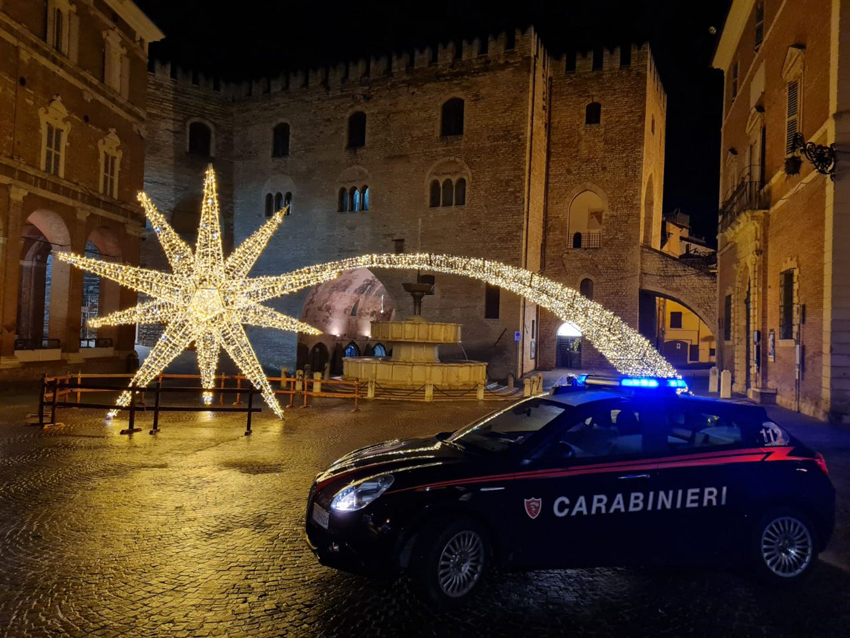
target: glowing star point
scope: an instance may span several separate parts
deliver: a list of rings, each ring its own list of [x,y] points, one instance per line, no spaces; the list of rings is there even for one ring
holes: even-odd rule
[[[248,278],[249,272],[286,215],[286,208],[279,211],[225,259],[221,239],[218,196],[214,171],[211,165],[206,172],[197,241],[193,251],[174,230],[145,193],[140,193],[139,200],[161,244],[172,271],[167,273],[94,259],[68,253],[57,253],[58,258],[80,268],[145,294],[149,299],[131,308],[118,311],[92,321],[92,327],[162,323],[166,328],[131,381],[129,386],[145,387],[180,354],[194,342],[196,348],[203,389],[213,389],[220,350],[224,348],[276,415],[282,419],[283,413],[243,328],[244,324],[312,334],[322,334],[315,328],[261,305],[262,300],[254,291],[265,291],[263,283],[270,278]],[[289,285],[276,286],[276,297],[301,288],[310,278],[295,277]],[[115,404],[125,408],[131,401],[131,391],[123,391]],[[201,399],[208,405],[212,403],[213,395],[207,390]],[[115,416],[116,411],[110,411],[109,417]]]

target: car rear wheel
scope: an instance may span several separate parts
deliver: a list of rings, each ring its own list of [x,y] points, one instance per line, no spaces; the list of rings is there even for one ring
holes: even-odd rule
[[[463,519],[455,521],[440,521],[430,526],[417,541],[411,563],[411,573],[416,588],[422,597],[441,608],[449,608],[459,605],[471,597],[478,588],[488,565],[489,556],[486,535],[478,524],[471,520]]]
[[[776,584],[792,583],[801,579],[810,573],[817,561],[817,557],[814,530],[807,517],[793,510],[782,509],[771,512],[760,520],[756,537],[757,559],[762,575],[769,582]]]

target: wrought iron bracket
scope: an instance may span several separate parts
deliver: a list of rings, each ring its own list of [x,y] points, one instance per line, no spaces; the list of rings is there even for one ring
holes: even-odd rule
[[[792,152],[798,152],[813,165],[816,171],[822,174],[829,175],[833,182],[835,178],[836,162],[836,153],[834,143],[828,146],[818,145],[813,142],[807,142],[801,133],[794,134]]]

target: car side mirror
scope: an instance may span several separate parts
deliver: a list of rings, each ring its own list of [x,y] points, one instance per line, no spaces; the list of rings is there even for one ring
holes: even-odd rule
[[[573,448],[567,443],[559,440],[556,444],[555,453],[558,458],[566,459],[570,459],[575,456],[575,452]]]

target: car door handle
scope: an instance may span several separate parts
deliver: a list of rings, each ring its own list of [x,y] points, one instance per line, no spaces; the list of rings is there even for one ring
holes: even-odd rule
[[[627,475],[622,475],[617,478],[620,480],[628,480],[649,479],[651,474],[629,474]]]
[[[494,486],[492,487],[483,487],[479,489],[479,491],[483,492],[498,491],[506,489],[502,486]]]

